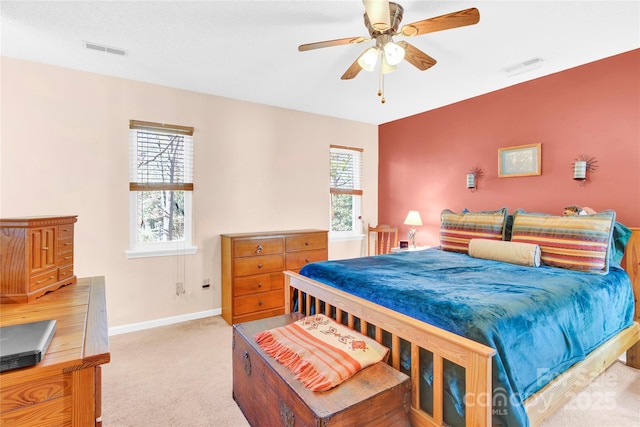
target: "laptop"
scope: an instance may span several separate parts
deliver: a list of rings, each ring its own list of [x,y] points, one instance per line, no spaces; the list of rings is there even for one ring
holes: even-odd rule
[[[55,333],[56,329],[56,320],[46,320],[40,321],[8,326],[4,326],[0,327],[0,372],[20,368],[32,366],[38,363],[42,360]]]

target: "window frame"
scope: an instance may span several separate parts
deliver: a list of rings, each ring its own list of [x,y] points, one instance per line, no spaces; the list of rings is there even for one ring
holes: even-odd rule
[[[192,181],[193,171],[193,128],[182,126],[130,120],[130,134],[129,155],[130,159],[129,172],[130,176],[129,191],[129,249],[125,251],[127,258],[137,258],[195,254],[198,248],[193,245],[193,194],[194,186]],[[133,160],[137,158],[137,130],[149,130],[185,136],[185,152],[191,153],[191,158],[185,161],[185,170],[188,170],[188,182],[171,184],[159,183],[139,183],[134,181],[138,169]],[[183,240],[147,243],[138,241],[138,195],[139,191],[184,191],[184,236]],[[133,145],[135,139],[136,146]]]
[[[330,176],[329,225],[329,238],[333,241],[362,239],[364,235],[362,228],[362,198],[363,194],[362,185],[363,158],[364,150],[363,148],[352,147],[336,145],[330,145],[330,157],[335,152],[339,152],[346,153],[352,156],[357,156],[357,170],[354,170],[354,174],[353,179],[355,188],[331,187],[331,178]],[[352,199],[352,230],[343,231],[333,230],[333,202],[332,198],[333,194],[351,195]],[[332,162],[330,159],[330,170]]]

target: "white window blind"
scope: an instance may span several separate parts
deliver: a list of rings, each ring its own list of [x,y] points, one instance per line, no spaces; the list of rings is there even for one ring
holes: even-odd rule
[[[330,194],[339,194],[362,195],[362,159],[363,149],[331,145],[330,148]]]
[[[151,191],[172,190],[193,191],[193,128],[182,126],[130,120],[130,191]]]

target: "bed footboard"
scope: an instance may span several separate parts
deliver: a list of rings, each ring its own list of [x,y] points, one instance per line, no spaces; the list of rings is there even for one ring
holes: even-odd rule
[[[412,425],[417,426],[443,426],[444,385],[443,372],[445,363],[454,363],[464,368],[466,388],[464,397],[465,401],[465,422],[467,426],[490,426],[492,413],[492,360],[495,350],[489,347],[414,319],[292,272],[285,270],[285,313],[296,311],[306,315],[314,313],[323,313],[348,326],[374,338],[382,344],[384,337],[390,340],[390,364],[395,368],[401,370],[401,355],[403,346],[410,349],[410,369],[403,369],[411,378],[412,385],[410,414]],[[421,396],[421,369],[420,360],[426,350],[432,358],[433,372],[433,382],[432,386],[433,398],[431,414],[423,408]],[[300,297],[294,311],[293,296],[295,291]]]

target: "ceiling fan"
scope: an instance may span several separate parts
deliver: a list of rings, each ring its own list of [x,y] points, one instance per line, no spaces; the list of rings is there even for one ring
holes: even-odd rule
[[[480,19],[478,8],[471,8],[419,21],[400,27],[404,11],[402,5],[386,0],[363,0],[365,8],[364,23],[371,37],[351,37],[304,44],[298,47],[299,52],[328,47],[350,44],[356,44],[372,40],[376,41],[374,46],[367,49],[360,55],[340,78],[344,80],[353,79],[362,70],[372,71],[380,61],[380,85],[378,94],[384,104],[384,75],[395,70],[401,61],[405,60],[420,70],[424,71],[435,65],[437,61],[414,46],[405,41],[394,42],[393,37],[397,36],[412,37],[434,32],[476,24]]]

